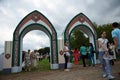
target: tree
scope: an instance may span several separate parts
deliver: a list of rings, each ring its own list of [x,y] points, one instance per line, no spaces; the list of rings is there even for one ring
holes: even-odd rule
[[[80,30],[76,29],[72,32],[70,39],[70,48],[72,49],[76,48],[75,47],[79,49],[80,47],[83,43],[88,44],[88,41],[89,39],[85,37],[84,33],[80,32]]]
[[[45,47],[44,50],[45,53],[50,53],[50,47]]]
[[[98,37],[98,38],[101,37],[101,32],[105,31],[107,36],[106,36],[109,41],[112,42],[113,42],[111,34],[112,28],[111,24],[105,24],[103,25],[99,25],[96,29]]]
[[[47,55],[45,54],[50,53],[50,47],[46,47],[44,48],[40,48],[38,51],[40,55]]]
[[[38,50],[39,54],[42,55],[44,54],[44,48],[42,48]]]

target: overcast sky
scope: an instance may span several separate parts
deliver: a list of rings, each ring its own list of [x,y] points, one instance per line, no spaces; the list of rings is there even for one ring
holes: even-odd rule
[[[4,52],[4,42],[7,41],[12,41],[13,35],[13,33],[16,27],[19,23],[26,15],[35,10],[37,10],[42,13],[42,14],[48,18],[55,28],[59,37],[65,28],[68,23],[69,23],[71,19],[81,12],[87,16],[92,22],[96,22],[98,24],[104,24],[111,23],[115,21],[120,22],[120,0],[0,0],[0,53]],[[33,49],[41,47],[49,46],[50,44],[48,36],[43,32],[41,31],[32,31],[28,33],[27,33],[23,39],[24,41],[24,49]],[[30,42],[32,41],[33,43]]]

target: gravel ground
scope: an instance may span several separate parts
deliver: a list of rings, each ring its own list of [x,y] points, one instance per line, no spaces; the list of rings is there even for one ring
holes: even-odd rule
[[[0,75],[0,80],[109,80],[106,78],[102,78],[102,76],[101,67],[98,65],[94,66],[96,67],[90,66],[84,67],[81,65],[73,65],[72,70],[71,68],[69,72],[65,72],[63,69],[57,70],[42,71],[40,72],[36,71],[32,72],[34,71],[28,72],[23,72],[11,74],[6,74],[8,75],[4,74]],[[120,80],[120,75],[118,75],[118,73],[120,70],[120,61],[116,61],[114,66],[112,66],[112,71],[114,76],[116,77],[115,80]]]

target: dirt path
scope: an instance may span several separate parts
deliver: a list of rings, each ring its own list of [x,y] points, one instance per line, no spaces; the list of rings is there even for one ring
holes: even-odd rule
[[[36,72],[38,71],[34,72],[24,72],[13,74],[4,75],[0,75],[0,80],[109,80],[106,78],[102,78],[101,67],[100,69],[99,65],[97,65],[94,67],[90,66],[89,68],[88,66],[84,68],[84,67],[81,66],[83,65],[74,65],[72,69],[71,68],[69,72],[65,72],[65,71],[61,69],[62,70],[52,70],[48,71]],[[118,73],[120,70],[120,61],[116,61],[114,66],[112,66],[113,75],[116,77],[115,80],[120,80],[120,75],[118,75]]]

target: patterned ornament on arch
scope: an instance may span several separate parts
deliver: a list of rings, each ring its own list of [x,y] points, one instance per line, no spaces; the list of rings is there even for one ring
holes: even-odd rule
[[[8,53],[6,55],[5,53],[5,58],[8,59],[12,56]]]
[[[79,18],[78,18],[81,23],[85,22],[85,18],[83,16],[79,16]]]
[[[36,14],[33,14],[31,18],[32,18],[32,20],[36,22],[40,20],[40,15],[38,13],[34,13]]]
[[[64,51],[62,50],[59,51],[60,55],[63,55]]]

